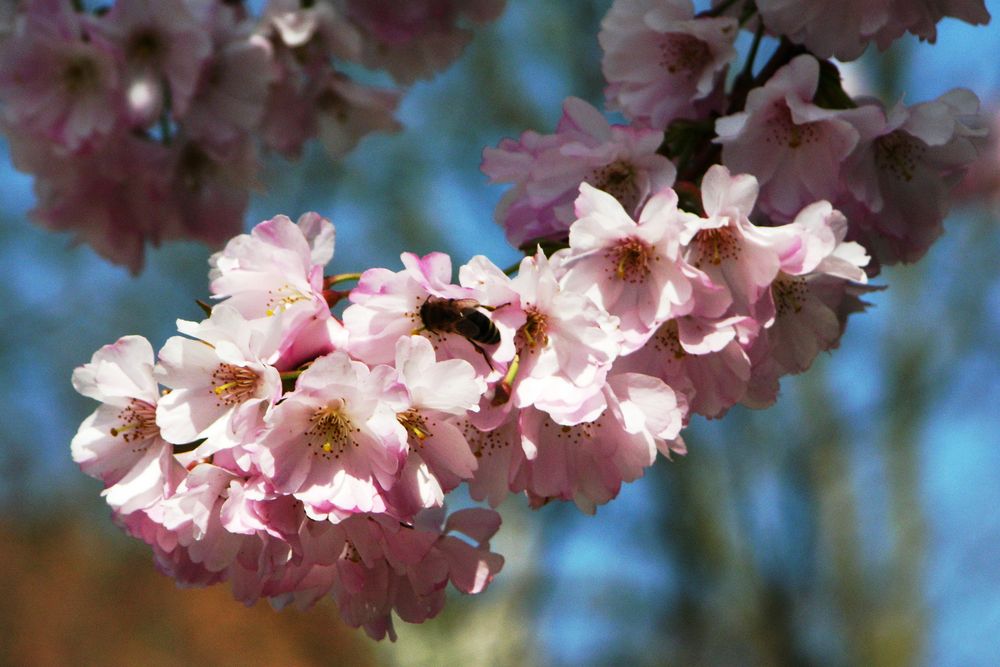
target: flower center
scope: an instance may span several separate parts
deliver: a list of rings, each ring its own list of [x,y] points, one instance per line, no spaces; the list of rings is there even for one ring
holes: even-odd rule
[[[631,283],[640,283],[645,281],[650,271],[650,260],[658,260],[651,246],[641,239],[634,237],[618,240],[616,245],[610,248],[605,252],[605,256],[614,268],[614,275],[620,280],[624,280]]]
[[[817,143],[821,140],[821,134],[818,127],[818,123],[814,122],[799,124],[794,123],[790,110],[787,106],[781,105],[776,107],[774,112],[767,121],[764,137],[766,143],[796,149],[806,145]]]
[[[268,299],[265,305],[267,315],[272,316],[278,312],[284,312],[293,304],[310,298],[287,283],[278,288],[268,291]]]
[[[160,433],[155,421],[155,406],[134,397],[129,403],[118,415],[119,425],[110,429],[111,437],[120,437],[127,443],[151,439]]]
[[[163,42],[160,36],[152,29],[145,29],[134,34],[129,41],[127,49],[128,57],[133,60],[141,62],[151,62],[159,58],[163,50]]]
[[[636,169],[630,164],[620,159],[605,166],[593,169],[586,181],[595,187],[615,197],[629,213],[634,212],[639,203],[641,193],[636,182]]]
[[[918,162],[927,148],[911,136],[901,131],[897,130],[878,138],[874,143],[874,157],[876,166],[881,170],[887,172],[902,181],[911,181],[916,171]]]
[[[412,438],[416,440],[418,445],[422,446],[424,440],[432,435],[424,417],[415,409],[410,409],[397,415],[397,419],[401,425],[403,425]]]
[[[62,71],[62,82],[69,94],[76,94],[97,88],[100,77],[100,73],[96,64],[92,59],[80,56],[70,59],[65,65]]]
[[[679,74],[689,79],[696,78],[710,58],[710,51],[708,45],[703,41],[691,35],[682,33],[671,33],[660,43],[660,65],[671,74]]]
[[[670,356],[675,360],[679,360],[685,357],[687,353],[680,344],[678,328],[676,320],[670,320],[659,328],[653,339],[654,349],[658,352],[664,353]]]
[[[311,426],[305,433],[308,440],[307,446],[318,445],[313,454],[328,458],[338,458],[352,447],[359,447],[353,436],[361,431],[344,411],[346,403],[343,399],[336,399],[326,406],[316,409],[309,419]]]
[[[570,446],[578,446],[592,439],[602,431],[604,412],[595,420],[591,422],[585,422],[574,426],[560,425],[553,422],[549,419],[545,419],[542,423],[543,430],[543,437],[554,437],[558,440],[565,440]]]
[[[703,229],[697,232],[693,240],[697,256],[692,265],[699,269],[704,261],[716,266],[720,265],[725,260],[736,260],[740,255],[740,245],[731,227],[727,226],[717,228]]]
[[[510,444],[503,428],[498,428],[491,431],[481,431],[465,420],[461,426],[462,432],[471,449],[474,456],[478,459],[491,457],[495,454],[499,456]]]
[[[260,376],[253,370],[249,368],[221,362],[212,374],[212,386],[210,390],[217,400],[217,405],[234,406],[254,397],[260,382]]]
[[[800,313],[809,294],[809,289],[805,279],[799,276],[792,276],[781,273],[771,285],[772,294],[775,304],[777,316]]]
[[[205,152],[192,143],[188,143],[183,148],[177,162],[177,175],[176,179],[180,184],[191,192],[198,193],[207,185],[209,180],[218,172],[218,164]]]
[[[361,557],[355,545],[349,540],[347,540],[340,558],[356,563],[361,562]]]
[[[527,317],[525,324],[520,327],[517,332],[515,338],[518,347],[521,348],[527,347],[532,350],[539,346],[545,347],[548,343],[547,326],[547,316],[543,313],[539,312],[534,306],[529,306],[526,311]]]
[[[342,95],[331,89],[327,89],[318,95],[316,101],[316,105],[320,112],[331,115],[340,123],[347,123],[349,116],[350,104]]]

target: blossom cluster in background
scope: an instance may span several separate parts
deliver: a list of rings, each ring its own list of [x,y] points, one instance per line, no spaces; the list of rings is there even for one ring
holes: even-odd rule
[[[776,4],[726,1],[698,16],[688,0],[615,0],[599,33],[609,103],[630,121],[615,126],[585,100],[569,98],[553,135],[530,131],[485,150],[482,169],[494,182],[511,184],[495,216],[525,258],[506,272],[479,255],[454,271],[449,256],[402,254],[402,268],[325,275],[334,250],[334,226],[314,212],[293,221],[280,215],[231,240],[210,259],[210,304],[203,322],[183,321],[158,353],[140,336],[128,336],[102,349],[73,375],[75,388],[103,404],[83,423],[71,447],[84,472],[100,479],[117,523],[152,547],[160,568],[187,586],[229,580],[238,600],[307,605],[331,595],[346,621],[376,637],[393,636],[392,616],[418,623],[440,612],[448,582],[465,594],[483,591],[504,563],[488,544],[501,522],[494,509],[445,510],[447,495],[464,483],[473,499],[497,507],[510,493],[525,493],[532,507],[567,500],[591,514],[659,458],[685,453],[682,431],[694,415],[719,419],[735,404],[764,408],[776,401],[782,376],[806,371],[820,352],[834,349],[881,264],[917,260],[940,233],[950,190],[985,142],[975,95],[963,89],[911,106],[848,97],[816,34],[837,54],[841,44],[886,40],[907,30],[929,38],[943,14],[981,22],[981,2],[937,3],[949,11],[902,11],[925,3],[894,2],[892,17],[858,26],[824,20],[837,2],[809,2],[798,27],[781,30],[768,13]],[[402,69],[417,58],[377,49],[360,57],[404,80],[427,72]],[[740,73],[727,77],[739,29],[754,31],[754,44]],[[781,37],[765,64],[754,63],[767,31]],[[288,118],[271,129],[300,129]]]
[[[389,0],[269,0],[260,16],[251,15],[242,3],[217,0],[121,0],[92,14],[78,9],[68,0],[23,0],[16,15],[0,16],[0,126],[10,142],[13,160],[19,169],[34,175],[38,203],[31,215],[40,224],[52,230],[69,230],[108,259],[137,271],[142,267],[145,244],[188,237],[217,247],[242,229],[250,191],[259,187],[260,151],[298,158],[305,143],[316,136],[333,159],[343,157],[369,132],[396,132],[400,127],[394,116],[402,90],[367,86],[342,71],[350,62],[386,71],[402,86],[431,76],[458,56],[472,35],[467,24],[488,22],[499,14],[504,0],[419,0],[405,3],[405,11]]]

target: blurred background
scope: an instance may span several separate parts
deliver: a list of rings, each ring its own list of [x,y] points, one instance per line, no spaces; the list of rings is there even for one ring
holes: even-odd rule
[[[474,599],[452,598],[442,616],[421,626],[399,626],[399,642],[377,644],[340,623],[332,606],[274,612],[265,603],[246,610],[225,589],[181,590],[154,570],[147,549],[112,527],[96,481],[83,476],[69,458],[69,441],[94,404],[72,392],[69,375],[99,347],[127,333],[143,334],[158,348],[174,331],[175,319],[201,316],[194,299],[206,296],[208,247],[179,243],[152,250],[139,278],[26,221],[33,199],[30,179],[14,170],[0,140],[0,570],[9,588],[0,597],[0,665],[132,664],[391,665],[998,665],[1000,655],[1000,198],[980,186],[954,208],[943,237],[919,265],[885,270],[870,311],[852,319],[839,351],[819,359],[809,373],[784,381],[778,406],[763,412],[735,409],[721,422],[696,418],[686,433],[690,454],[671,463],[662,461],[592,518],[557,504],[532,513],[521,498],[510,498],[501,508],[505,524],[494,544],[508,564],[488,592]],[[399,269],[399,252],[443,250],[458,264],[481,252],[503,267],[518,259],[491,218],[502,188],[488,186],[478,170],[481,149],[529,128],[551,133],[568,94],[602,105],[597,28],[610,0],[512,1],[498,23],[481,30],[460,61],[433,81],[414,85],[401,106],[402,134],[367,138],[345,162],[334,165],[317,149],[295,164],[271,158],[246,226],[275,215],[319,211],[337,224],[337,251],[330,273],[382,266]],[[881,58],[872,53],[845,72],[856,89],[915,104],[959,85],[970,87],[993,109],[1000,103],[1000,1],[986,0],[995,22],[985,29],[945,20],[936,47],[905,38]]]

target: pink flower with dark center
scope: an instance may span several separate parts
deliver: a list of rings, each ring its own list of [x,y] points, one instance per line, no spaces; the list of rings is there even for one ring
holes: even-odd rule
[[[512,492],[518,493],[524,490],[522,468],[527,456],[535,457],[537,453],[533,444],[522,441],[519,420],[519,411],[506,412],[507,420],[489,431],[479,430],[469,419],[460,423],[461,430],[477,461],[477,467],[473,477],[468,483],[470,496],[477,501],[487,501],[494,509]]]
[[[618,327],[618,318],[609,314],[585,295],[563,288],[556,273],[559,260],[555,259],[555,266],[540,250],[535,256],[524,258],[512,286],[520,296],[521,307],[526,316],[525,323],[518,329],[515,339],[519,357],[519,364],[512,389],[511,400],[514,408],[534,407],[548,413],[557,423],[574,424],[591,419],[604,409],[602,390],[607,372],[620,351],[622,337]]]
[[[980,126],[979,101],[973,93],[965,89],[954,89],[935,100],[908,107],[899,104],[888,113],[888,121],[861,144],[847,161],[844,180],[849,194],[857,201],[855,206],[845,196],[838,203],[844,202],[855,236],[868,246],[878,260],[887,264],[917,261],[943,230],[942,223],[947,213],[951,190],[969,164],[975,160],[985,143],[987,130]]]
[[[757,200],[758,188],[757,179],[747,174],[732,176],[727,168],[715,164],[708,171],[702,180],[702,197],[706,218],[688,218],[689,224],[681,238],[681,243],[686,246],[685,257],[686,261],[707,275],[715,286],[725,289],[732,301],[741,312],[745,312],[769,286],[780,266],[779,254],[788,243],[788,233],[778,228],[757,227],[750,222],[749,216]],[[708,316],[719,316],[723,314],[727,300],[716,296],[712,298],[714,312],[701,314]]]
[[[411,515],[424,508],[443,505],[444,494],[452,490],[463,480],[471,477],[478,465],[458,422],[469,411],[478,410],[479,399],[485,390],[485,382],[477,376],[473,366],[460,358],[437,362],[434,349],[428,339],[418,336],[404,336],[397,341],[395,366],[409,397],[409,407],[396,417],[407,431],[409,451],[400,482],[394,486],[391,499],[394,509],[408,508],[404,515]]]
[[[862,134],[884,123],[884,117],[876,107],[868,106],[845,110],[823,109],[812,102],[819,80],[819,63],[810,55],[801,55],[783,67],[762,87],[753,89],[748,95],[745,111],[716,120],[717,141],[723,145],[722,163],[733,171],[754,174],[760,185],[760,207],[779,221],[789,221],[803,206],[820,199],[834,200],[841,188],[841,165],[857,145]]]
[[[124,85],[129,103],[129,114],[134,125],[144,127],[154,122],[160,116],[167,93],[163,88],[163,81],[169,84],[169,96],[171,111],[175,118],[181,118],[185,115],[196,88],[203,66],[213,51],[209,30],[193,16],[184,0],[122,0],[114,4],[109,12],[100,18],[97,26],[116,46],[125,65]]]
[[[120,106],[117,66],[110,45],[91,29],[91,24],[64,2],[26,2],[23,22],[13,36],[0,47],[0,99],[3,115],[6,121],[58,146],[63,151],[73,153],[83,151],[103,141],[116,125]]]
[[[752,341],[759,325],[749,317],[735,316],[722,319],[715,319],[686,316],[662,324],[641,349],[616,361],[613,372],[641,372],[661,379],[677,393],[685,396],[691,412],[714,418],[722,417],[729,408],[743,398],[751,375],[751,363],[743,347]]]
[[[76,369],[73,374],[73,385],[78,392],[101,402],[101,406],[82,423],[71,444],[71,452],[74,460],[86,474],[101,479],[106,487],[104,494],[111,508],[124,514],[148,507],[168,495],[180,480],[182,469],[174,459],[171,445],[164,440],[156,423],[156,409],[159,393],[153,374],[153,350],[147,340],[139,336],[126,336],[94,353],[90,362]]]
[[[291,494],[305,503],[310,516],[317,519],[340,518],[356,512],[383,512],[387,508],[380,493],[393,487],[407,450],[407,432],[396,416],[407,408],[406,390],[395,381],[395,372],[388,366],[369,367],[339,351],[317,359],[298,378],[295,389],[274,410],[268,421],[268,429],[260,441],[254,456],[261,471],[280,493]]]
[[[662,131],[632,126],[610,125],[601,113],[579,98],[567,98],[563,106],[563,115],[554,135],[540,135],[534,132],[525,132],[518,141],[504,139],[497,148],[484,149],[481,169],[494,183],[509,182],[516,186],[501,200],[494,217],[505,230],[510,243],[531,252],[536,241],[544,239],[565,239],[571,224],[575,221],[574,204],[581,182],[586,182],[618,199],[629,215],[634,215],[649,196],[673,184],[676,173],[674,165],[657,151],[663,138]]]
[[[604,52],[602,69],[609,84],[606,91],[609,107],[621,111],[633,121],[645,122],[655,128],[664,129],[676,118],[701,118],[711,103],[710,97],[719,84],[726,65],[737,55],[733,45],[738,32],[737,20],[729,17],[695,18],[693,4],[688,0],[616,0],[602,21],[598,38]]]
[[[843,330],[840,314],[841,303],[848,295],[852,283],[860,285],[868,281],[864,269],[870,259],[859,243],[844,241],[848,231],[848,223],[844,216],[827,202],[817,202],[803,210],[788,227],[804,239],[804,251],[784,257],[781,269],[761,303],[756,308],[758,320],[768,323],[756,345],[763,345],[783,373],[799,373],[807,370],[818,353],[836,347]]]
[[[243,234],[231,239],[224,249],[210,256],[210,289],[214,297],[237,309],[245,318],[254,319],[305,307],[309,311],[329,311],[323,296],[323,269],[334,255],[335,231],[330,221],[315,212],[303,214],[294,224],[287,216],[280,215],[256,225],[250,234]]]
[[[623,353],[637,349],[660,323],[671,317],[685,314],[693,308],[691,280],[697,272],[681,260],[680,238],[687,224],[698,216],[678,210],[676,192],[667,188],[648,199],[637,221],[632,219],[612,196],[583,183],[576,204],[577,220],[570,229],[570,248],[562,263],[567,270],[561,282],[566,289],[587,294],[612,315],[618,316],[625,339]]]
[[[160,399],[157,410],[157,423],[166,439],[178,445],[205,439],[194,451],[200,457],[249,443],[263,427],[264,417],[281,395],[281,382],[278,372],[269,362],[276,353],[281,327],[268,320],[248,321],[225,303],[214,307],[210,318],[200,323],[178,320],[178,330],[191,338],[177,336],[169,339],[160,352],[155,374],[159,382],[172,390]]]
[[[654,462],[658,450],[669,456],[670,452],[685,453],[683,441],[679,440],[679,433],[686,420],[687,402],[659,379],[636,373],[611,376],[602,390],[606,403],[605,409],[594,419],[571,426],[561,425],[539,410],[527,408],[521,412],[520,421],[524,437],[537,451],[537,456],[524,463],[526,489],[534,507],[554,499],[571,500],[584,512],[592,514],[596,508],[617,496],[622,482],[634,481]]]

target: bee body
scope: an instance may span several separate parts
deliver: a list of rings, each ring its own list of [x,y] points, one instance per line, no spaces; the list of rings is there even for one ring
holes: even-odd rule
[[[452,299],[433,296],[429,296],[420,308],[419,314],[425,330],[444,333],[454,333],[462,336],[478,347],[477,343],[492,345],[500,342],[500,332],[489,316],[477,309],[482,305],[474,299]]]

